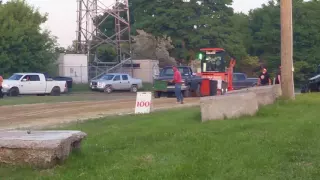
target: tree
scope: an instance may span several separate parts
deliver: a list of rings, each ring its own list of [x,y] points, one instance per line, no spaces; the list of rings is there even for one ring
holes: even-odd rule
[[[320,18],[318,15],[320,12],[320,1],[315,1],[305,2],[301,0],[293,0],[293,25],[294,47],[294,53],[293,57],[295,69],[295,81],[298,83],[305,81],[310,73],[315,71],[317,65],[320,61],[320,54],[319,50],[320,44],[320,36],[317,29],[320,29]],[[280,39],[280,11],[279,2],[269,1],[267,4],[250,12],[249,17],[249,26],[252,37],[251,45],[249,49],[249,54],[257,56],[264,61],[269,69],[276,70],[280,64],[280,48],[281,44]]]
[[[169,65],[176,65],[176,60],[175,62],[174,58],[170,57],[168,50],[172,49],[173,47],[171,43],[172,43],[171,38],[166,36],[160,37],[156,37],[143,31],[144,30],[137,30],[138,35],[133,37],[134,40],[134,44],[132,45],[133,53],[133,58],[136,59],[154,59],[159,60],[159,66],[161,67]]]
[[[55,52],[56,38],[52,37],[49,31],[41,31],[40,25],[47,21],[47,15],[42,15],[35,9],[22,0],[12,0],[0,5],[0,35],[1,33],[0,42],[0,66],[1,68],[0,73],[5,74],[9,74],[15,72],[40,71],[48,71],[51,66],[57,57]]]
[[[195,54],[201,47],[221,47],[232,53],[230,54],[237,57],[245,56],[246,52],[244,47],[242,47],[242,43],[238,33],[234,30],[231,17],[233,14],[233,9],[228,6],[232,4],[232,0],[221,0],[216,2],[204,0],[203,1],[191,0],[188,2],[184,2],[180,0],[164,0],[160,1],[154,0],[136,0],[132,2],[135,4],[134,11],[135,22],[133,26],[138,29],[142,29],[156,36],[167,35],[171,37],[175,48],[172,52],[172,55],[177,59],[191,60],[195,58]]]

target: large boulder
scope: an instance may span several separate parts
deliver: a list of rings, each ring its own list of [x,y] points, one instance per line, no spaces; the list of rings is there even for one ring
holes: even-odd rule
[[[0,162],[3,163],[15,165],[28,165],[33,167],[42,168],[50,168],[54,166],[63,162],[68,158],[70,152],[74,149],[79,149],[82,141],[87,135],[80,131],[0,131]]]

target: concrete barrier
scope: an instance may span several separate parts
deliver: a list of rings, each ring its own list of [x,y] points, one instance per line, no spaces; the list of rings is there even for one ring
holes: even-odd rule
[[[208,121],[211,120],[219,120],[227,118],[234,118],[239,117],[245,115],[254,115],[258,110],[258,106],[256,94],[252,92],[247,92],[249,93],[243,93],[229,94],[222,96],[220,96],[202,97],[200,101],[201,112],[202,122]]]
[[[277,98],[281,96],[282,95],[281,86],[279,85],[274,85],[270,86],[265,86],[255,87],[244,89],[232,91],[228,92],[228,94],[235,94],[251,92],[255,93],[257,97],[258,104],[259,106],[264,105],[273,104]]]
[[[259,107],[264,105],[273,104],[277,98],[282,95],[281,86],[279,85],[274,85],[272,86],[267,86],[255,87],[233,91],[228,92],[227,95],[222,96],[202,97],[200,101],[202,121],[215,120],[219,120],[227,118],[234,118],[239,117],[245,115],[253,115],[257,112]]]
[[[79,149],[82,141],[86,136],[86,134],[82,132],[78,131],[34,131],[30,132],[24,131],[0,131],[0,162],[3,163],[15,165],[27,165],[38,168],[50,168],[54,166],[63,162],[68,158],[70,152],[74,149]]]

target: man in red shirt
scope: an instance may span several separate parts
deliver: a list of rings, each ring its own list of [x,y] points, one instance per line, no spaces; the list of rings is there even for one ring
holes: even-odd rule
[[[175,94],[177,99],[177,103],[181,103],[181,104],[185,103],[183,101],[183,96],[181,90],[182,82],[182,78],[181,74],[178,69],[174,66],[173,67],[174,74],[173,83],[175,83]]]

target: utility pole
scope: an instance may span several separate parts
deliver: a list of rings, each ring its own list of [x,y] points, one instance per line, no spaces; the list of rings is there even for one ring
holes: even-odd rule
[[[292,0],[280,0],[280,4],[281,24],[281,81],[282,95],[285,99],[289,99],[294,100],[295,98],[294,88],[293,73],[294,70],[293,65],[293,38],[292,17]]]

